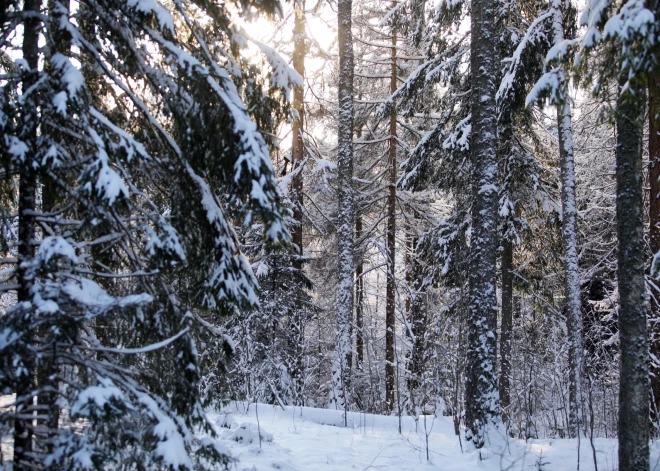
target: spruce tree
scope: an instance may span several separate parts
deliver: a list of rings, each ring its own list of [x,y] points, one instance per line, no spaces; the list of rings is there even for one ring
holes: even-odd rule
[[[230,314],[237,308],[255,308],[257,282],[242,253],[230,217],[249,225],[261,218],[261,237],[273,246],[288,240],[264,131],[286,107],[284,97],[296,77],[273,50],[262,48],[271,65],[272,74],[263,75],[240,55],[249,38],[238,27],[229,27],[233,15],[251,12],[252,4],[244,2],[238,12],[205,4],[164,6],[102,1],[82,2],[74,15],[64,7],[49,8],[47,14],[35,15],[44,5],[27,2],[19,15],[24,21],[23,58],[2,88],[2,146],[4,178],[20,180],[18,258],[15,282],[3,285],[3,291],[17,290],[19,300],[0,320],[3,336],[0,381],[3,391],[16,393],[16,410],[2,415],[3,423],[12,421],[16,440],[14,469],[75,469],[93,466],[161,467],[177,469],[211,469],[230,460],[212,440],[195,440],[193,433],[202,429],[213,435],[200,399],[200,366],[197,347],[198,333],[210,325],[201,313]],[[259,2],[259,8],[272,15],[278,10],[277,2]],[[9,35],[18,25],[4,16],[3,34]],[[49,48],[37,49],[38,34],[44,35]],[[192,19],[192,10],[206,20],[202,24]],[[74,47],[82,72],[72,58]]]

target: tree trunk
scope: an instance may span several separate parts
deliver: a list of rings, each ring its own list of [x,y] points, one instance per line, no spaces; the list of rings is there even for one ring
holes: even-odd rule
[[[39,422],[39,428],[46,431],[46,451],[51,454],[54,449],[60,414],[59,407],[57,403],[59,384],[57,379],[58,375],[57,352],[57,340],[53,335],[50,325],[43,322],[38,329],[38,333],[44,352],[37,366],[36,378],[39,392],[37,399],[38,407],[38,415],[45,418]],[[61,199],[58,193],[58,186],[53,178],[44,172],[41,178],[42,189],[41,210],[45,215],[52,214],[56,211]],[[70,55],[70,43],[67,39],[67,33],[57,27],[51,27],[49,31],[52,41],[49,52],[49,62],[51,56],[56,53]],[[71,4],[67,1],[48,0],[48,7],[49,15],[54,19],[64,18],[68,19]],[[43,125],[49,134],[57,139],[62,137],[58,130],[45,124]],[[46,67],[50,69],[51,65],[47,63]],[[64,6],[65,10],[60,9]]]
[[[513,321],[513,276],[512,272],[513,266],[513,243],[508,240],[504,240],[501,266],[502,274],[502,307],[500,335],[500,362],[499,397],[502,411],[503,421],[507,424],[509,420],[510,394],[512,329]]]
[[[496,364],[496,334],[498,307],[496,291],[496,259],[498,244],[498,224],[497,113],[495,99],[495,79],[498,71],[496,41],[495,14],[496,2],[492,0],[472,0],[471,49],[471,118],[472,126],[470,146],[472,165],[472,227],[470,248],[468,349],[466,363],[465,417],[467,430],[467,437],[478,449],[484,445],[485,431],[489,424],[499,422],[500,413]]]
[[[583,360],[583,338],[577,239],[577,214],[571,109],[568,99],[566,75],[562,65],[557,72],[559,84],[559,99],[557,105],[557,117],[561,178],[562,218],[561,231],[563,250],[563,263],[565,279],[566,317],[569,346],[569,413],[568,436],[574,438],[580,433],[582,417],[582,402],[581,379]],[[561,0],[551,0],[552,22],[554,45],[564,42],[564,27]]]
[[[410,349],[408,366],[409,374],[407,387],[410,395],[410,414],[417,414],[426,404],[427,397],[422,397],[423,401],[418,401],[417,395],[423,381],[423,373],[426,361],[430,354],[427,350],[426,337],[426,332],[428,325],[427,312],[423,307],[421,290],[423,281],[422,270],[416,255],[417,238],[410,236],[408,240],[408,254],[407,258],[408,266],[406,277],[410,293],[406,301],[407,321],[411,330],[410,335],[411,351]]]
[[[649,179],[650,186],[649,195],[649,236],[651,249],[654,255],[660,251],[660,77],[652,76],[649,80]],[[656,436],[660,420],[660,366],[652,361],[651,366],[651,416],[653,424],[652,431]],[[660,358],[660,292],[653,290],[651,302],[651,342],[650,349],[655,358]]]
[[[18,257],[20,261],[17,272],[17,299],[19,303],[30,301],[33,279],[29,272],[28,264],[34,258],[36,193],[37,176],[31,160],[34,158],[37,133],[38,113],[33,95],[25,101],[24,131],[23,139],[31,148],[21,169],[19,187]],[[13,470],[20,471],[32,468],[33,430],[32,420],[33,410],[34,361],[29,346],[32,342],[33,333],[30,327],[32,313],[24,317],[24,322],[21,352],[23,371],[17,380],[16,391],[16,417],[14,423],[14,447]],[[29,15],[24,21],[24,33],[22,49],[23,56],[30,70],[23,83],[23,92],[36,82],[38,70],[38,38],[41,25],[39,19]],[[25,0],[23,9],[28,15],[38,13],[40,6],[40,0]]]
[[[386,388],[385,405],[386,414],[393,410],[395,397],[395,334],[396,328],[395,321],[396,281],[395,277],[396,235],[396,176],[397,172],[396,165],[396,112],[393,106],[390,116],[389,164],[389,191],[387,205],[387,271],[386,294],[386,312],[385,383]],[[397,62],[396,53],[397,35],[393,30],[392,37],[390,91],[393,95],[397,88],[396,76],[397,72]]]
[[[292,170],[293,174],[292,183],[292,190],[293,214],[295,222],[293,229],[292,240],[298,251],[299,256],[303,254],[303,185],[302,164],[304,157],[304,142],[303,137],[304,115],[304,84],[305,70],[304,66],[305,52],[305,0],[296,0],[294,8],[295,12],[294,37],[293,67],[303,79],[303,85],[295,86],[293,92],[293,107],[299,116],[294,121],[292,127]],[[299,257],[295,265],[300,269],[302,264]]]
[[[357,365],[360,369],[364,359],[364,335],[363,331],[364,327],[363,313],[364,291],[363,266],[363,260],[360,256],[357,261],[356,274],[356,331],[356,339]],[[356,216],[355,235],[356,240],[359,240],[362,235],[362,218],[359,214]]]
[[[349,361],[352,349],[350,331],[353,313],[354,271],[353,250],[354,220],[353,161],[353,77],[354,69],[352,35],[351,29],[352,19],[352,0],[338,0],[338,27],[339,61],[338,99],[339,105],[338,134],[338,268],[339,275],[337,299],[337,317],[335,351],[333,362],[329,405],[331,409],[347,410],[348,402],[348,382],[350,378],[350,366]]]
[[[649,358],[646,319],[645,254],[644,245],[642,169],[642,138],[643,108],[629,96],[619,96],[616,117],[617,137],[616,152],[618,265],[617,274],[619,294],[620,379],[618,432],[619,438],[619,471],[648,470],[650,465],[649,456]],[[620,81],[622,86],[626,79],[622,77]]]

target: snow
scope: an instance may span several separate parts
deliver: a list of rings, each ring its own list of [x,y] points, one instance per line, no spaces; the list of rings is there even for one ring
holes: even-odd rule
[[[23,162],[25,159],[25,155],[28,153],[29,149],[25,143],[15,136],[5,135],[5,139],[8,153],[12,155],[16,159],[20,162]]]
[[[321,158],[319,158],[315,160],[315,172],[319,172],[334,171],[337,169],[337,164],[329,160]]]
[[[78,259],[74,247],[61,236],[50,236],[43,239],[36,255],[36,259],[40,265],[46,265],[53,257],[61,257],[69,259],[72,263],[78,263]]]
[[[53,105],[59,114],[66,116],[67,95],[64,91],[57,93],[53,99]]]
[[[154,453],[161,458],[165,464],[170,466],[175,469],[187,469],[192,470],[193,466],[187,451],[185,437],[181,435],[177,426],[173,419],[163,412],[155,401],[149,396],[145,394],[140,396],[139,400],[150,412],[152,416],[157,422],[152,432],[159,440]]]
[[[529,27],[525,36],[521,39],[512,56],[502,61],[509,63],[496,95],[496,101],[501,101],[513,88],[514,83],[518,70],[522,63],[521,58],[527,47],[536,43],[539,39],[543,32],[541,28],[546,19],[550,17],[550,13],[545,13],[537,18]],[[518,38],[514,31],[512,34],[512,41],[516,42]]]
[[[224,410],[209,415],[223,443],[238,461],[238,471],[282,469],[290,471],[371,470],[416,470],[471,471],[476,469],[487,471],[538,469],[537,463],[545,463],[542,468],[547,471],[575,471],[577,464],[578,441],[571,439],[548,439],[523,441],[502,436],[491,437],[490,447],[481,450],[481,462],[478,451],[463,451],[450,417],[421,416],[417,422],[411,417],[402,417],[402,433],[398,433],[399,417],[349,412],[347,417],[348,427],[343,427],[343,412],[305,407],[284,407],[260,404],[233,403]],[[612,471],[617,468],[617,442],[612,439],[596,438],[594,442],[599,471]],[[587,437],[580,440],[580,470],[587,471],[594,470],[592,447]],[[660,448],[656,442],[651,447],[652,464],[660,464]],[[258,429],[272,437],[272,441],[254,439]],[[235,439],[240,428],[242,436],[252,434],[253,441]],[[428,462],[426,456],[427,430],[428,432]]]
[[[113,399],[118,402],[124,402],[124,396],[121,390],[114,385],[110,379],[98,377],[99,384],[97,385],[88,387],[79,394],[76,402],[71,409],[71,416],[88,416],[93,413],[92,406],[96,409],[103,409]]]
[[[81,277],[69,280],[63,286],[62,291],[68,295],[70,299],[92,309],[96,312],[103,312],[116,306],[123,308],[150,303],[154,298],[150,295],[145,293],[116,298],[111,296],[96,283],[89,279]]]
[[[644,36],[651,34],[655,21],[654,13],[644,7],[644,3],[639,0],[629,0],[621,9],[618,14],[612,16],[604,26],[605,38],[619,36],[624,39],[632,40],[637,35]]]
[[[120,194],[127,198],[129,197],[129,191],[121,177],[116,171],[109,166],[109,158],[105,148],[105,144],[102,138],[91,126],[88,130],[91,137],[97,147],[97,155],[98,159],[94,165],[100,166],[97,179],[95,186],[98,191],[108,200],[108,204],[112,205]]]
[[[61,72],[61,79],[66,89],[69,96],[73,97],[77,95],[80,90],[84,87],[85,80],[82,74],[71,62],[68,57],[60,53],[56,53],[49,59],[52,65]]]
[[[559,82],[556,70],[554,68],[553,70],[544,74],[536,83],[526,98],[526,107],[539,100],[545,91],[549,90],[551,97],[555,98],[559,87]]]
[[[98,178],[96,183],[96,187],[98,191],[103,193],[111,206],[120,194],[127,198],[129,194],[127,188],[119,174],[114,170],[108,166],[103,166],[99,172]]]
[[[303,86],[303,78],[299,73],[289,66],[286,60],[273,48],[258,40],[250,38],[252,42],[257,45],[269,63],[271,68],[270,78],[271,86],[283,89],[288,97],[289,93],[290,85]]]
[[[469,139],[472,131],[471,118],[471,114],[470,114],[458,123],[453,132],[443,141],[443,149],[458,149],[462,151],[466,151],[469,150]]]
[[[447,471],[524,471],[542,469],[546,471],[574,471],[577,467],[578,441],[574,439],[531,439],[526,441],[490,434],[490,445],[480,451],[465,451],[455,433],[451,417],[420,416],[417,421],[410,417],[401,417],[401,433],[398,432],[399,417],[350,412],[347,416],[348,427],[343,427],[343,412],[323,409],[234,402],[222,410],[207,414],[218,435],[217,441],[204,437],[198,437],[202,445],[211,442],[216,448],[238,460],[235,470],[242,471],[284,470],[291,471],[338,471],[355,470],[406,471],[410,470]],[[149,410],[157,423],[153,432],[159,440],[156,452],[167,464],[192,469],[184,444],[191,438],[180,433],[174,420],[165,414],[151,398],[145,395],[137,400]],[[583,437],[579,444],[579,466],[582,471],[594,471],[593,455],[597,456],[599,471],[615,471],[618,466],[616,439],[596,438],[593,442],[595,453],[588,438]],[[90,405],[102,408],[114,398],[121,399],[124,395],[109,379],[99,378],[99,384],[83,390],[74,406],[75,414],[88,415]],[[651,445],[651,470],[660,466],[660,444],[654,441]],[[4,436],[2,450],[5,460],[11,459],[13,448],[11,436]],[[13,396],[0,396],[0,408],[12,407],[14,400]],[[82,462],[90,455],[84,448],[79,457]]]
[[[235,422],[229,425],[233,432],[229,437],[230,439],[239,443],[254,443],[273,442],[273,435],[265,431],[263,428],[249,422],[245,422],[239,425]]]
[[[173,20],[169,12],[165,7],[153,0],[128,0],[127,5],[138,11],[148,14],[152,12],[154,13],[158,19],[160,28],[169,30],[173,34],[175,33]]]

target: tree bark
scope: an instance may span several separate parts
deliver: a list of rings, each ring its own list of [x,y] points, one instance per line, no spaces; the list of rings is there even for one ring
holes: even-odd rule
[[[364,359],[364,335],[363,331],[364,327],[363,313],[364,291],[363,266],[363,260],[360,256],[357,261],[356,272],[356,299],[355,303],[356,317],[356,339],[357,365],[360,369]],[[360,214],[356,215],[355,233],[355,237],[357,241],[362,235],[362,218]]]
[[[616,150],[618,262],[617,274],[619,294],[620,383],[618,432],[619,438],[619,471],[648,470],[650,465],[649,450],[649,358],[646,319],[647,310],[646,306],[645,267],[642,172],[642,138],[643,108],[629,96],[619,95],[616,114],[617,139]],[[621,86],[627,80],[623,76],[620,81]]]
[[[513,243],[508,240],[504,240],[501,266],[502,274],[502,308],[500,335],[500,367],[499,390],[499,396],[503,420],[507,424],[509,420],[510,394],[512,329],[513,321],[513,276],[512,272],[513,266]]]
[[[407,320],[410,330],[409,334],[411,346],[408,365],[409,376],[407,385],[410,396],[410,403],[409,408],[410,414],[418,414],[420,406],[425,406],[424,401],[418,401],[417,395],[423,382],[423,374],[428,355],[426,340],[426,332],[428,325],[427,311],[423,309],[422,296],[422,291],[423,276],[420,264],[416,255],[417,238],[409,235],[408,240],[407,270],[406,277],[410,293],[406,301]]]
[[[354,62],[351,26],[352,22],[352,0],[338,0],[338,30],[339,64],[338,99],[339,105],[338,136],[338,265],[339,277],[337,299],[337,316],[335,352],[333,361],[329,407],[333,409],[347,410],[348,402],[348,383],[350,379],[350,365],[349,361],[352,349],[350,331],[353,313],[354,273],[353,248],[354,242],[354,211],[353,170],[353,84]]]
[[[292,127],[292,170],[293,174],[292,183],[292,199],[295,224],[292,231],[292,240],[298,251],[298,255],[303,255],[303,185],[302,164],[304,157],[304,142],[303,137],[304,115],[304,85],[305,69],[304,65],[305,53],[305,0],[296,0],[294,7],[295,12],[294,35],[293,67],[303,79],[303,84],[293,88],[293,107],[296,111],[298,116],[294,121]],[[299,257],[295,265],[300,269],[302,264]]]
[[[39,428],[46,431],[46,452],[53,453],[59,422],[60,411],[57,402],[59,392],[57,350],[57,340],[53,335],[50,325],[43,322],[39,327],[38,334],[44,352],[37,366],[36,379],[39,392],[37,399],[38,409],[38,415],[45,418],[39,421]],[[52,23],[59,23],[61,17],[68,19],[70,8],[70,1],[64,1],[48,0],[48,9],[50,17],[54,20],[49,26],[49,35],[52,41],[50,44],[48,62],[55,53],[70,55],[70,43],[67,38],[67,33],[57,27],[52,27]],[[44,172],[40,180],[42,186],[41,211],[44,215],[52,214],[56,211],[61,199],[58,187],[54,179]],[[44,124],[47,133],[57,139],[64,138],[57,129]],[[46,68],[51,70],[51,64],[47,63]],[[65,10],[60,10],[63,5]]]
[[[24,126],[22,139],[31,147],[21,168],[19,187],[18,258],[20,263],[17,272],[17,299],[19,303],[30,301],[33,282],[28,266],[34,256],[36,195],[37,176],[33,164],[37,134],[38,110],[33,97],[28,97],[24,104]],[[23,372],[17,379],[16,392],[16,417],[14,421],[14,447],[13,470],[18,471],[32,469],[33,430],[32,421],[33,409],[34,361],[29,347],[33,334],[30,327],[32,312],[24,318],[21,353],[23,364]],[[38,39],[41,26],[40,20],[31,15],[39,12],[40,0],[25,0],[23,11],[28,15],[24,22],[24,33],[22,49],[23,57],[30,69],[23,82],[23,92],[36,82],[38,71]]]
[[[386,388],[385,409],[387,414],[393,410],[395,398],[395,334],[396,328],[395,321],[396,281],[395,277],[396,237],[396,177],[397,173],[396,136],[396,112],[393,105],[390,116],[389,163],[389,189],[387,205],[387,216],[388,214],[386,239],[387,245],[387,271],[386,294],[386,321],[385,376]],[[397,59],[396,55],[397,35],[393,30],[392,37],[390,91],[393,95],[397,88]]]
[[[557,72],[559,84],[559,100],[556,104],[557,116],[561,181],[562,214],[561,233],[563,249],[564,287],[566,302],[566,317],[569,346],[569,413],[568,436],[572,438],[577,437],[581,430],[582,414],[582,395],[581,380],[583,360],[583,342],[577,236],[577,214],[572,123],[571,110],[567,90],[567,78],[562,65]],[[553,34],[554,44],[561,44],[564,39],[564,27],[561,0],[551,0]]]
[[[472,227],[470,248],[468,349],[466,363],[465,416],[468,440],[477,448],[484,446],[486,429],[489,424],[500,422],[500,412],[496,364],[496,334],[498,307],[496,291],[496,257],[498,245],[497,217],[498,213],[497,117],[494,80],[497,75],[497,62],[495,15],[496,3],[492,0],[472,0],[471,52],[471,118],[472,126],[470,146],[472,165]]]
[[[649,232],[650,246],[653,254],[660,252],[660,79],[657,75],[649,78],[649,167],[648,171],[650,187],[649,194]],[[652,290],[650,327],[651,331],[651,352],[656,358],[660,358],[660,292]],[[660,366],[651,361],[651,417],[653,424],[652,431],[656,436],[658,432],[658,422],[660,422]]]

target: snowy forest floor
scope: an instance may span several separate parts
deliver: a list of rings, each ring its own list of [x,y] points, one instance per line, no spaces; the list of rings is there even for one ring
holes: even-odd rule
[[[578,441],[571,439],[545,439],[524,441],[501,436],[491,437],[491,446],[481,451],[483,459],[479,459],[478,451],[463,452],[450,417],[426,417],[426,434],[423,415],[417,422],[411,417],[402,418],[402,433],[398,432],[399,417],[357,413],[348,413],[348,427],[344,426],[343,412],[339,411],[301,407],[282,407],[263,404],[233,403],[220,411],[210,413],[209,417],[219,433],[220,441],[237,461],[233,469],[240,471],[345,471],[350,470],[399,471],[422,470],[465,471],[472,470],[495,471],[539,470],[548,471],[573,471],[577,469]],[[598,471],[615,471],[617,467],[617,439],[596,438],[594,442],[598,464]],[[587,438],[580,441],[580,471],[595,471],[591,443]],[[653,442],[651,448],[651,471],[660,471],[660,442]],[[12,453],[12,436],[2,436],[2,450],[5,460],[10,460]],[[10,402],[11,396],[0,397],[0,405]],[[261,429],[261,444],[257,431]],[[426,445],[428,441],[428,461]]]
[[[294,407],[281,407],[262,404],[247,406],[239,403],[210,415],[230,452],[238,461],[238,471],[282,470],[287,471],[374,470],[433,470],[454,471],[483,470],[487,471],[522,470],[573,471],[577,469],[578,440],[560,439],[548,439],[524,441],[500,437],[493,440],[490,448],[481,452],[484,459],[480,461],[477,452],[462,452],[458,437],[454,433],[453,423],[449,417],[427,417],[429,460],[426,459],[426,437],[423,417],[417,423],[410,417],[402,418],[402,434],[398,432],[398,417],[353,413],[348,414],[348,427],[343,427],[343,416],[341,411]],[[613,471],[617,469],[617,440],[598,438],[594,440],[599,471]],[[590,440],[582,438],[580,445],[580,471],[595,470]],[[660,470],[660,443],[654,442],[651,448],[651,470]],[[261,428],[262,443],[256,433],[258,424]]]

